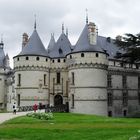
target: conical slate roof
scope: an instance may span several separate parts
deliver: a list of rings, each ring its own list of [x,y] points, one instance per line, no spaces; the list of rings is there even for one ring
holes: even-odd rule
[[[51,35],[51,37],[48,47],[47,52],[48,50],[48,53],[52,50],[55,45],[56,41],[55,43],[54,35]]]
[[[22,50],[17,56],[21,56],[32,55],[47,56],[48,56],[47,52],[38,34],[36,30],[37,29],[35,29],[32,34],[31,37],[30,37],[28,42]]]
[[[89,31],[88,30],[88,24],[86,24],[77,42],[73,51],[72,52],[72,53],[75,52],[73,53],[78,52],[104,52],[101,47],[97,44],[95,45],[91,45],[88,38]]]
[[[64,57],[69,53],[71,52],[71,44],[67,36],[63,33],[62,33],[56,43],[51,51],[50,50],[49,56],[53,58],[57,58]]]

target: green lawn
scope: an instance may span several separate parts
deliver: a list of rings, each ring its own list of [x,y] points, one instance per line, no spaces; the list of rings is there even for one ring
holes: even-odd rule
[[[49,121],[39,120],[34,118],[26,117],[26,116],[13,119],[6,122],[0,125],[0,140],[129,140],[130,137],[135,137],[133,136],[139,137],[139,138],[130,140],[140,140],[140,133],[140,123],[140,119],[120,118],[114,118],[102,117],[91,115],[72,114],[68,113],[55,113],[54,115],[54,119]]]

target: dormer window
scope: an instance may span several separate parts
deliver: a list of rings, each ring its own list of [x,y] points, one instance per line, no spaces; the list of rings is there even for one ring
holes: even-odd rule
[[[59,48],[59,54],[62,54],[63,52],[61,48]]]
[[[81,53],[81,57],[84,57],[84,53]]]
[[[39,57],[36,57],[36,60],[39,61]]]

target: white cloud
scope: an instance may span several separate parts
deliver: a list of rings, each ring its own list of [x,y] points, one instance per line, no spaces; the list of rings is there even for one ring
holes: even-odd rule
[[[80,34],[85,24],[85,9],[88,8],[89,20],[96,23],[99,29],[99,34],[101,35],[114,37],[119,34],[128,33],[138,33],[140,28],[140,18],[139,20],[140,7],[139,9],[140,1],[138,0],[81,0],[29,0],[0,0],[0,34],[4,34],[5,51],[9,53],[10,57],[11,58],[19,53],[21,49],[21,45],[22,33],[27,32],[30,36],[33,30],[34,18],[34,14],[38,15],[37,16],[37,29],[40,36],[42,40],[44,45],[47,47],[50,37],[51,32],[55,33],[55,38],[57,39],[61,32],[61,25],[64,21],[65,26],[69,28],[69,37],[73,45],[77,41]]]

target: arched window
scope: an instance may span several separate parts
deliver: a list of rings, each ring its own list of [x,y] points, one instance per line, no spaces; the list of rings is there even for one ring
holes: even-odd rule
[[[46,63],[48,61],[47,57],[46,59]]]
[[[19,61],[19,57],[18,56],[17,61]]]
[[[63,62],[65,63],[66,61],[64,58]]]
[[[70,59],[72,59],[72,55],[70,55]]]
[[[54,59],[52,61],[54,64]]]
[[[84,53],[81,53],[81,57],[84,57]]]

